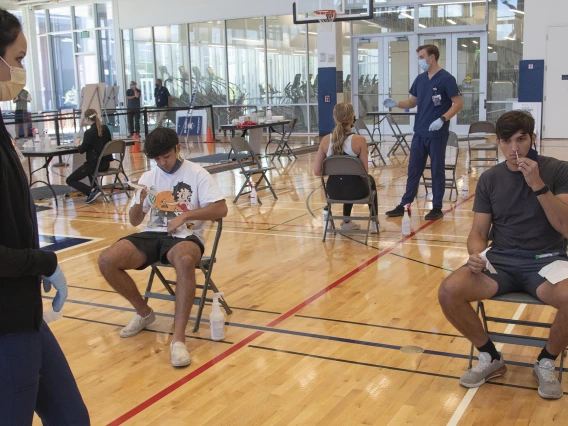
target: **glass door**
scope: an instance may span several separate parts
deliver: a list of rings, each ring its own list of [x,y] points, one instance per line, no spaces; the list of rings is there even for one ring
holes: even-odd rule
[[[484,33],[465,34],[453,34],[453,45],[454,55],[453,74],[456,78],[459,87],[462,94],[463,104],[463,109],[453,120],[452,124],[458,134],[467,134],[470,124],[479,121],[486,121],[486,110],[485,105],[487,85],[487,35]]]
[[[380,40],[376,38],[356,39],[355,51],[357,56],[357,60],[354,64],[355,77],[352,81],[353,91],[353,101],[357,119],[358,118],[364,119],[366,123],[371,124],[372,120],[367,117],[367,112],[377,111],[379,108],[379,79],[381,75],[379,61],[379,53],[383,50],[379,48]]]
[[[433,44],[439,47],[440,53],[439,65],[455,77],[462,96],[464,106],[462,110],[451,122],[451,130],[459,134],[467,134],[470,123],[486,120],[486,111],[485,106],[487,82],[487,33],[455,33],[453,34],[444,34],[424,35],[420,37],[420,45]]]

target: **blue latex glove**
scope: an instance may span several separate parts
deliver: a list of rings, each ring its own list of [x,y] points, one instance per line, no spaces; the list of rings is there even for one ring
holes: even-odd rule
[[[430,131],[437,131],[441,129],[444,124],[444,123],[441,118],[439,118],[436,120],[430,125],[429,130]]]
[[[391,98],[387,98],[383,103],[384,107],[387,108],[393,108],[398,106],[398,101],[395,100]]]
[[[60,312],[67,298],[68,294],[68,289],[65,277],[59,265],[58,265],[56,270],[50,277],[42,276],[44,289],[46,293],[50,292],[53,284],[57,292],[53,300],[52,305],[54,312]]]

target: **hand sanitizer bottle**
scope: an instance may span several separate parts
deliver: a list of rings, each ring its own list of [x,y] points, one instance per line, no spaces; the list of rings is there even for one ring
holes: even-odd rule
[[[407,236],[411,234],[410,218],[408,212],[409,208],[409,204],[406,204],[404,210],[404,215],[402,221],[402,234],[403,236]]]
[[[221,341],[225,339],[225,314],[221,310],[219,299],[222,298],[223,293],[214,293],[213,296],[212,311],[209,317],[210,321],[210,329],[211,339],[215,341]]]

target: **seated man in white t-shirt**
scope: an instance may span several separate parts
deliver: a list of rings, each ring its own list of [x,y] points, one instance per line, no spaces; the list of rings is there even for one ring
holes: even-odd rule
[[[172,366],[183,367],[190,364],[191,358],[185,343],[185,331],[195,296],[196,285],[195,268],[204,252],[204,239],[203,232],[207,222],[225,217],[228,211],[225,200],[212,176],[203,167],[179,158],[179,141],[176,132],[170,129],[158,128],[148,135],[145,145],[145,152],[148,158],[154,159],[158,167],[144,173],[137,184],[145,187],[133,200],[129,213],[130,223],[134,226],[140,226],[148,212],[150,216],[146,228],[141,232],[127,236],[104,251],[98,260],[101,272],[109,284],[132,304],[136,311],[134,318],[119,334],[124,338],[136,335],[155,320],[155,315],[138,290],[134,281],[125,271],[135,269],[142,270],[158,261],[172,264],[177,274],[174,332],[170,347]]]

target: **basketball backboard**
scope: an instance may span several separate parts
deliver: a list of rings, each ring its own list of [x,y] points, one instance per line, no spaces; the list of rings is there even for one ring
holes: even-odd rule
[[[315,23],[319,22],[318,17],[315,13],[316,10],[334,10],[336,13],[335,21],[363,20],[373,18],[373,8],[374,0],[297,0],[293,4],[293,15],[295,24]]]

